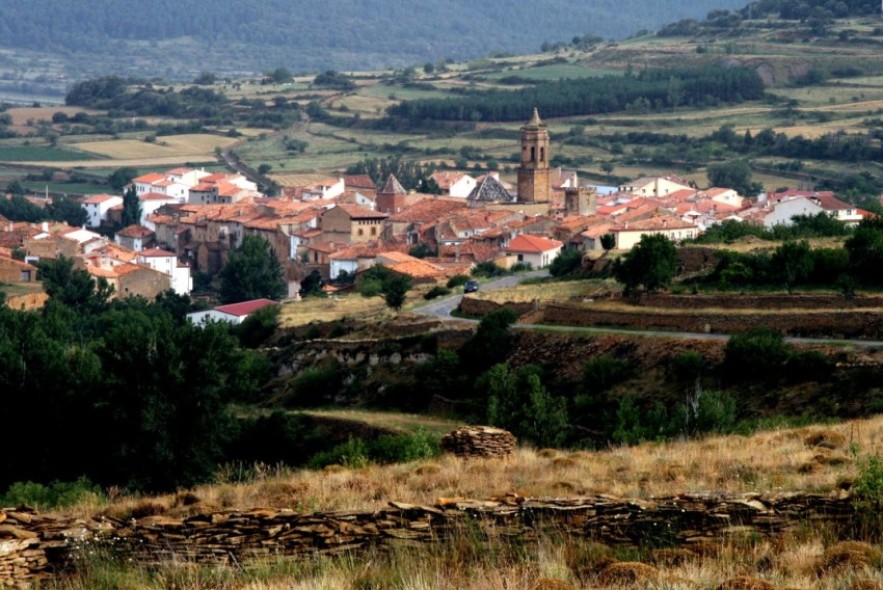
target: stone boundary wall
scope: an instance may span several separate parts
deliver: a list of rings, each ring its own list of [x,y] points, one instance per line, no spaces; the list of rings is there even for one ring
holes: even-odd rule
[[[536,310],[538,306],[536,302],[512,302],[500,303],[493,301],[472,297],[463,297],[460,304],[460,310],[464,315],[471,316],[483,316],[503,308],[510,309],[519,316]]]
[[[789,336],[854,339],[880,339],[883,335],[883,313],[864,311],[847,311],[827,313],[805,313],[784,311],[771,314],[728,314],[698,309],[692,314],[641,311],[639,307],[632,311],[623,311],[594,309],[589,305],[552,304],[542,307],[542,317],[534,323],[592,327],[615,327],[639,330],[654,330],[701,333],[738,333],[761,327],[774,329]]]
[[[99,548],[146,566],[172,560],[232,565],[253,557],[329,554],[402,541],[438,543],[467,529],[471,538],[505,538],[534,539],[546,532],[594,539],[602,543],[636,545],[662,539],[670,543],[690,544],[723,541],[738,535],[773,536],[816,522],[848,527],[856,517],[853,504],[847,496],[785,494],[773,496],[696,494],[648,500],[626,499],[603,496],[573,498],[529,499],[513,497],[484,501],[453,499],[429,507],[394,502],[380,510],[303,514],[284,509],[227,510],[177,518],[162,515],[126,520],[98,516],[86,519],[44,516],[28,509],[0,510],[0,586],[26,586],[35,580],[73,569],[85,553]]]
[[[623,301],[628,302],[633,301],[636,305],[664,309],[701,309],[706,308],[729,309],[758,309],[762,310],[773,309],[832,309],[879,308],[883,307],[883,296],[858,296],[848,299],[839,295],[827,294],[730,294],[708,295],[679,295],[662,293],[644,294],[633,300],[623,297]]]

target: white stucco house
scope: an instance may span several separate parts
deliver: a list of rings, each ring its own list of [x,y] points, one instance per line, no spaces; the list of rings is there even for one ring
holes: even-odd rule
[[[138,263],[144,265],[169,276],[172,290],[179,295],[187,295],[192,291],[193,283],[191,273],[191,268],[187,265],[179,262],[175,253],[160,249],[155,248],[140,251],[137,258]]]
[[[84,199],[81,203],[87,214],[89,227],[99,227],[103,221],[107,219],[108,211],[115,206],[123,204],[123,197],[105,194],[99,194]]]
[[[529,263],[535,269],[543,268],[551,264],[560,253],[563,244],[559,241],[533,235],[525,234],[521,234],[510,241],[506,249],[507,254],[517,257],[518,262]]]
[[[197,325],[204,324],[211,321],[222,321],[234,324],[240,324],[251,314],[265,307],[272,305],[278,305],[278,302],[267,299],[258,299],[220,306],[210,310],[188,313],[187,317],[192,323]]]

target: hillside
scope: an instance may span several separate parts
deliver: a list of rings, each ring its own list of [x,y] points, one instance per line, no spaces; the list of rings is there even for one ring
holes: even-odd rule
[[[733,9],[745,6],[745,0],[698,0],[692,3],[600,0],[578,3],[561,0],[541,0],[526,4],[497,0],[434,2],[430,0],[329,0],[325,2],[289,2],[282,0],[184,0],[180,2],[117,0],[59,2],[55,0],[5,0],[0,25],[0,46],[7,49],[33,51],[41,56],[48,69],[59,64],[67,77],[82,78],[113,73],[189,80],[205,69],[224,74],[255,74],[282,65],[295,72],[406,66],[446,59],[465,60],[497,52],[525,53],[538,49],[542,43],[588,34],[618,40],[643,29],[654,30],[676,19],[704,17],[710,9]],[[0,67],[22,56],[0,53]]]

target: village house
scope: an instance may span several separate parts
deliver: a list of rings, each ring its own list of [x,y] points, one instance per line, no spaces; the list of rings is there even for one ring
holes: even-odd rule
[[[642,197],[662,197],[679,190],[688,189],[692,188],[686,180],[673,175],[668,175],[663,177],[643,177],[631,182],[618,187],[619,192],[631,194]]]
[[[107,221],[108,211],[115,206],[120,206],[124,203],[122,197],[105,194],[99,194],[87,198],[81,201],[81,206],[85,209],[87,216],[87,222],[90,227],[96,228],[101,226],[102,222]]]
[[[189,295],[193,287],[193,282],[189,265],[179,262],[176,254],[165,250],[153,248],[138,252],[137,262],[141,265],[147,266],[170,277],[170,288],[179,295]]]
[[[132,296],[140,296],[150,300],[171,287],[171,277],[152,268],[114,258],[102,252],[94,252],[87,255],[80,256],[75,259],[78,267],[85,270],[96,279],[103,278],[114,288],[111,298],[124,298]]]
[[[685,239],[692,239],[698,235],[698,230],[692,223],[686,222],[674,215],[668,214],[660,214],[653,217],[624,223],[611,228],[610,232],[615,236],[616,249],[623,250],[629,250],[635,246],[643,236],[662,235],[675,242],[679,242]]]
[[[16,283],[25,283],[36,282],[38,279],[37,275],[38,271],[37,267],[22,261],[16,260],[11,257],[0,255],[0,283],[5,283],[9,284]]]
[[[536,236],[528,234],[521,234],[510,241],[505,250],[507,254],[516,257],[519,263],[529,264],[536,269],[544,268],[550,265],[560,253],[562,247],[562,243],[556,240],[552,240],[541,236]]]
[[[137,225],[131,225],[117,232],[114,237],[114,241],[121,246],[130,250],[139,251],[154,246],[156,235],[154,231],[144,226],[135,224]]]
[[[196,325],[201,325],[211,321],[222,322],[226,322],[232,324],[239,324],[246,320],[249,316],[259,310],[269,306],[279,305],[278,302],[267,299],[257,299],[248,301],[219,306],[213,309],[209,310],[188,313],[186,317],[191,322]]]
[[[383,232],[384,221],[388,218],[387,214],[375,211],[356,205],[341,204],[326,211],[321,216],[320,227],[322,231],[322,239],[326,242],[339,242],[348,244],[378,240]]]
[[[430,175],[430,179],[435,181],[441,190],[443,195],[460,198],[465,198],[470,194],[477,184],[475,179],[469,175],[461,172],[453,171],[437,171]]]

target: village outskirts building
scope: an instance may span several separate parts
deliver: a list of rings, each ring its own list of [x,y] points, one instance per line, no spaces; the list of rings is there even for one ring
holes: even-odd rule
[[[253,300],[219,306],[209,310],[188,313],[186,316],[189,321],[198,326],[212,321],[219,322],[225,322],[236,325],[240,324],[246,320],[252,313],[269,306],[278,305],[278,302],[268,299],[257,299]]]
[[[545,268],[555,260],[560,253],[563,244],[559,241],[528,234],[521,234],[511,240],[505,250],[508,255],[516,257],[519,263],[529,264],[535,269]]]

